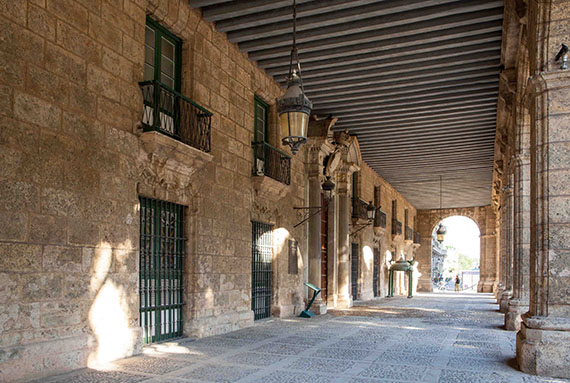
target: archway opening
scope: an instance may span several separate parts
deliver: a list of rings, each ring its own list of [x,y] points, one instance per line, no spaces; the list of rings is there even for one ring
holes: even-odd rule
[[[476,292],[480,276],[480,229],[472,219],[462,216],[453,216],[444,219],[435,226],[432,231],[432,249],[431,258],[432,262],[431,275],[433,290],[441,292],[450,291],[461,291]],[[437,241],[436,231],[441,223],[447,228],[447,233],[441,243]]]

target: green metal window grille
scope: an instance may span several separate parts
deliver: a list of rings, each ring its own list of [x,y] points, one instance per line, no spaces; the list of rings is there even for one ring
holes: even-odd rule
[[[352,243],[351,254],[351,288],[353,300],[357,300],[358,284],[358,280],[359,258],[359,243]]]
[[[140,324],[143,330],[143,343],[147,344],[173,338],[181,337],[183,333],[183,273],[185,249],[184,222],[185,206],[149,198],[140,197],[140,262],[139,267],[140,279]]]
[[[252,296],[251,303],[255,321],[256,320],[270,317],[272,289],[272,231],[272,225],[254,221],[252,221]]]

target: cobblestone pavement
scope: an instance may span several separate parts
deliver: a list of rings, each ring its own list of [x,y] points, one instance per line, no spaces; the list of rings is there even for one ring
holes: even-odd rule
[[[412,299],[400,297],[371,301],[359,304],[349,310],[335,310],[326,315],[309,319],[271,319],[258,322],[253,327],[220,336],[153,345],[146,348],[143,355],[115,362],[109,372],[86,369],[40,381],[44,383],[128,383],[205,382],[322,383],[326,382],[345,383],[399,382],[480,383],[540,383],[568,382],[562,379],[540,378],[524,374],[516,370],[515,349],[515,333],[502,330],[503,317],[491,294],[435,293],[418,295]]]

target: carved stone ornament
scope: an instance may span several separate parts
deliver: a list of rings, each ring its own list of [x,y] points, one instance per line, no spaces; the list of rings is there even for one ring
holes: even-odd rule
[[[196,194],[193,190],[191,180],[193,175],[213,159],[212,155],[200,151],[157,132],[143,132],[139,138],[141,144],[141,148],[138,159],[139,175],[138,193],[144,195],[187,205],[195,199],[190,197]]]
[[[252,176],[252,185],[255,193],[255,197],[265,199],[276,201],[283,198],[287,194],[290,189],[290,185],[285,184],[270,177],[262,175],[264,176]]]
[[[140,144],[145,156],[155,158],[161,165],[161,167],[188,177],[192,176],[195,172],[203,168],[209,162],[213,160],[213,155],[209,154],[185,144],[158,132],[152,131],[142,133],[139,137]]]

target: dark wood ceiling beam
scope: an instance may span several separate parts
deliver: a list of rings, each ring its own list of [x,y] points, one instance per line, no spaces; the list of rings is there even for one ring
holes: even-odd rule
[[[419,22],[430,18],[491,8],[494,6],[484,2],[476,6],[467,9],[463,0],[442,0],[438,2],[433,1],[409,0],[404,2],[400,0],[386,0],[379,3],[368,4],[363,6],[347,8],[340,10],[320,13],[305,17],[297,12],[297,31],[298,41],[302,41],[304,33],[310,34],[314,29],[319,34],[331,35],[331,31],[335,29],[343,34],[366,30],[367,28],[357,28],[357,24],[365,20],[370,21],[364,25],[375,28],[381,27],[385,28],[400,25],[413,16],[412,22]],[[244,27],[227,33],[231,43],[238,43],[250,40],[260,40],[276,36],[283,36],[282,40],[290,41],[293,27],[292,16],[292,7],[289,7],[289,19],[278,22],[252,27]]]
[[[315,109],[315,113],[324,114],[339,114],[345,112],[349,112],[352,114],[364,113],[368,111],[381,110],[388,108],[395,110],[401,107],[405,110],[409,109],[420,110],[425,107],[431,107],[435,105],[452,105],[467,102],[480,101],[484,102],[490,100],[496,102],[498,92],[495,86],[487,88],[477,89],[471,88],[465,92],[459,92],[455,93],[451,92],[425,97],[398,97],[390,98],[386,97],[380,98],[371,98],[352,103],[347,100],[347,104],[342,104],[338,103],[331,107],[326,108],[320,104],[319,108]]]
[[[269,24],[273,24],[284,21],[290,21],[292,17],[291,1],[285,6],[278,8],[260,12],[250,13],[240,16],[230,18],[220,19],[216,21],[216,28],[221,32],[229,32]],[[325,0],[323,1],[313,1],[297,4],[297,15],[299,19],[331,12],[338,10],[348,9],[369,4],[374,4],[378,0]],[[415,0],[411,5],[417,5]]]
[[[457,92],[463,89],[472,89],[493,88],[498,89],[498,77],[490,74],[485,76],[467,76],[460,79],[449,81],[443,79],[439,82],[435,82],[424,84],[417,84],[413,87],[395,87],[391,88],[387,87],[379,88],[375,90],[350,93],[350,97],[340,94],[331,96],[327,93],[311,95],[311,100],[324,108],[334,105],[347,105],[351,103],[358,105],[371,101],[389,99],[416,98],[427,97],[431,95],[438,95]]]
[[[310,67],[313,63],[326,65],[345,59],[349,62],[355,60],[367,59],[378,54],[388,56],[402,54],[397,51],[407,47],[420,46],[435,49],[436,44],[458,44],[460,39],[468,39],[473,42],[475,38],[484,43],[493,34],[501,34],[501,26],[500,19],[488,22],[476,23],[464,26],[444,29],[427,33],[414,34],[391,40],[382,40],[360,43],[349,44],[336,48],[327,48],[315,47],[300,53],[302,68],[306,66]],[[277,55],[271,54],[265,58],[263,50],[249,53],[250,59],[256,60],[259,66],[264,69],[277,66],[288,65],[291,51],[284,51]]]
[[[459,123],[451,127],[444,127],[438,126],[428,129],[424,129],[420,131],[416,130],[403,130],[396,135],[401,138],[416,137],[420,138],[423,137],[436,137],[440,134],[459,135],[474,132],[480,132],[495,131],[496,121],[492,120],[486,123]],[[395,135],[394,133],[378,131],[378,132],[361,133],[357,135],[358,139],[364,143],[361,146],[369,142],[373,145],[377,141],[389,141],[393,139]]]
[[[374,78],[370,78],[365,81],[352,80],[348,83],[343,81],[341,86],[336,86],[333,84],[328,84],[314,85],[306,90],[308,97],[312,99],[312,95],[316,93],[327,93],[331,95],[344,94],[347,98],[354,93],[359,93],[365,91],[381,90],[407,87],[413,90],[416,85],[420,85],[434,83],[441,83],[473,77],[489,75],[497,72],[498,67],[497,62],[495,60],[488,62],[482,62],[477,65],[453,68],[448,72],[439,72],[435,73],[430,71],[422,72],[419,70],[415,72],[395,77],[391,76]],[[410,86],[412,80],[414,87]]]
[[[382,17],[361,18],[357,21],[341,24],[315,28],[303,31],[297,33],[297,47],[301,50],[332,48],[346,45],[348,41],[355,43],[364,43],[374,41],[379,41],[432,32],[438,28],[444,29],[463,26],[502,19],[502,8],[485,6],[486,0],[473,0],[466,3],[475,5],[469,9],[477,9],[476,3],[480,4],[481,10],[476,10],[472,12],[462,12],[450,15],[446,13],[446,5],[428,8]],[[290,50],[292,42],[292,31],[285,34],[245,41],[238,43],[240,50],[247,52],[269,51],[273,55],[279,52]],[[415,20],[411,23],[409,17]]]
[[[444,18],[393,28],[385,30],[374,30],[360,33],[327,38],[323,36],[311,37],[306,42],[297,44],[301,61],[309,60],[315,58],[327,59],[329,58],[369,52],[373,50],[382,50],[399,47],[424,41],[440,41],[448,39],[452,36],[457,38],[471,35],[497,31],[501,17],[491,10],[471,15],[465,15],[471,17],[461,19],[460,17]],[[262,47],[251,42],[239,44],[240,49],[247,52],[251,60],[262,60],[289,55],[291,47],[291,37],[288,42],[278,46],[269,40],[266,46]],[[241,48],[246,44],[251,45],[251,49]]]
[[[355,110],[348,108],[341,108],[325,111],[318,110],[322,114],[334,114],[335,117],[341,118],[345,121],[355,118],[364,119],[382,113],[417,114],[428,111],[465,109],[466,107],[480,105],[491,106],[496,105],[497,97],[495,92],[484,94],[474,95],[470,97],[441,99],[427,102],[413,102],[406,104],[403,102],[396,103],[388,106],[371,102],[367,103],[370,108],[361,107]]]
[[[497,51],[497,45],[495,40],[489,42],[470,44],[466,44],[460,47],[455,47],[443,49],[418,52],[412,47],[405,53],[395,56],[386,57],[379,54],[373,59],[363,60],[356,62],[339,62],[326,66],[321,63],[320,67],[312,66],[303,66],[303,76],[309,78],[329,75],[334,74],[348,74],[352,72],[366,70],[371,70],[383,68],[390,68],[396,66],[401,67],[402,63],[413,62],[415,67],[424,67],[429,65],[436,60],[448,59],[450,61],[456,58],[474,54],[486,54]],[[289,66],[283,66],[278,68],[273,68],[265,71],[270,75],[280,78],[288,75]]]

